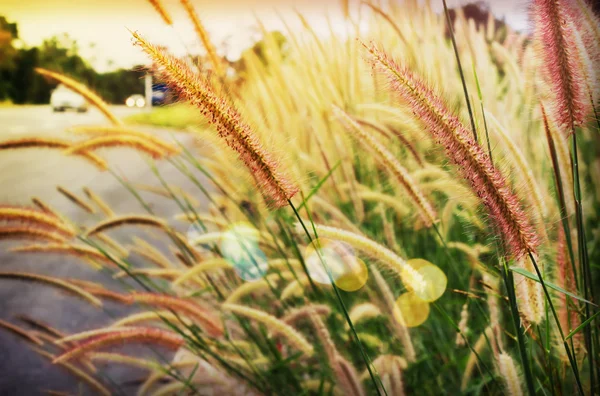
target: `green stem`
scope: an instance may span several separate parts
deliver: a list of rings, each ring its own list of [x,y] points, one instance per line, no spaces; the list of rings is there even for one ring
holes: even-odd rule
[[[372,369],[370,360],[359,338],[340,293],[332,278],[330,273],[321,256],[318,249],[316,249],[317,253],[326,269],[331,281],[331,284],[335,292],[337,300],[340,304],[346,320],[358,345],[362,357],[366,365],[371,379],[375,387],[378,396],[381,396],[380,386]],[[289,200],[287,201],[293,210],[296,217],[300,223],[310,243],[313,244],[313,239],[310,234],[293,203]],[[314,237],[317,237],[316,233]]]
[[[532,253],[530,251],[529,257],[533,264],[534,268],[542,286],[544,293],[558,328],[560,335],[562,341],[571,365],[571,368],[575,377],[580,394],[584,395],[583,389],[579,375],[579,372],[572,353],[565,338],[559,319],[545,283],[536,260]]]
[[[577,135],[574,128],[572,134],[572,147],[573,153],[572,162],[572,166],[574,185],[574,195],[576,210],[576,217],[578,245],[579,261],[581,265],[581,269],[583,281],[584,298],[588,300],[594,300],[594,292],[591,279],[592,279],[585,237],[585,230],[581,197],[582,197],[579,174],[578,148],[577,141]],[[588,354],[590,369],[590,386],[592,393],[595,388],[595,367],[594,344],[592,340],[592,330],[591,326],[587,326],[584,331],[586,347]],[[589,319],[591,314],[589,304],[585,304],[585,319]]]
[[[478,138],[474,118],[472,110],[465,78],[464,75],[457,46],[451,20],[447,6],[446,1],[447,0],[443,0],[443,4],[447,21],[448,28],[449,30],[457,62],[466,102],[471,124],[473,135],[476,142],[478,141]]]
[[[521,329],[521,321],[518,309],[518,306],[515,293],[515,288],[513,275],[511,271],[509,271],[505,262],[503,262],[502,272],[509,299],[510,307],[518,343],[522,364],[523,371],[529,395],[534,396],[535,395],[535,391],[532,372],[527,354],[527,350],[524,335]]]

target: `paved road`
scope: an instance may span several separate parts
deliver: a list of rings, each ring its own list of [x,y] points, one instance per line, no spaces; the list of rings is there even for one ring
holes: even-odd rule
[[[32,194],[39,197],[71,218],[91,224],[98,220],[76,208],[55,190],[56,185],[60,183],[79,194],[82,186],[89,186],[106,200],[117,213],[144,213],[137,201],[107,172],[101,173],[86,163],[72,158],[67,158],[52,150],[28,150],[11,152],[0,151],[0,203],[27,204]],[[109,323],[135,308],[108,303],[101,310],[52,288],[23,282],[0,279],[0,319],[19,324],[15,316],[24,313],[66,332],[73,332],[96,328]],[[74,394],[92,394],[67,372],[59,367],[49,364],[47,360],[31,350],[26,342],[0,328],[0,396],[24,396],[46,394],[43,390],[65,391]],[[87,114],[67,113],[52,113],[48,106],[0,108],[0,140],[21,136],[65,136],[64,129],[76,125],[94,125],[106,123],[101,114],[91,109]],[[111,279],[110,275],[95,272],[74,259],[51,255],[43,257],[11,254],[7,249],[15,244],[0,240],[0,271],[23,271],[62,277],[69,277],[99,281],[112,288],[123,287],[120,283]],[[102,153],[112,166],[130,181],[159,185],[158,181],[150,172],[147,164],[140,155],[130,150],[122,149]],[[122,385],[130,380],[140,378],[141,372],[112,365],[101,371],[106,378],[105,382],[119,385],[125,394],[134,394],[133,389]],[[170,165],[163,163],[158,166],[166,180],[196,194],[197,189]],[[147,193],[144,197],[160,215],[170,216],[178,210],[173,203]],[[138,111],[116,106],[115,113],[121,117]],[[126,244],[131,236],[123,231],[114,236]],[[182,141],[190,143],[190,137],[183,136]],[[147,240],[159,245],[159,241],[153,241],[144,235]],[[142,351],[152,356],[154,351]],[[166,136],[163,131],[152,131]]]
[[[59,184],[79,186],[93,181],[99,174],[92,166],[78,159],[64,156],[57,150],[21,150],[0,153],[0,202],[19,203],[29,200],[31,195],[45,195]],[[34,136],[74,138],[64,132],[68,127],[83,125],[96,125],[106,123],[102,114],[95,109],[91,109],[86,113],[67,112],[54,114],[49,106],[0,107],[0,139],[4,140],[13,138]],[[130,152],[123,151],[113,152],[109,158],[118,162],[119,167],[129,168],[133,157]],[[115,106],[112,110],[121,118],[144,110],[128,108],[124,106]],[[51,194],[47,199],[55,199]]]

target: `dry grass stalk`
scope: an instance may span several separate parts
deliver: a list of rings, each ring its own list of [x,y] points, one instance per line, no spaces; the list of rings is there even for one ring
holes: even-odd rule
[[[143,268],[141,269],[135,269],[127,271],[120,271],[114,274],[113,278],[117,279],[121,278],[125,278],[129,276],[144,275],[142,276],[151,277],[162,278],[167,280],[171,280],[176,278],[180,276],[182,272],[181,270],[168,268],[169,269],[159,268]]]
[[[219,78],[223,78],[225,76],[225,72],[222,61],[219,57],[207,31],[198,16],[190,0],[180,0],[182,5],[186,11],[203,46],[209,58],[213,71]]]
[[[464,372],[461,383],[461,390],[463,393],[466,389],[472,376],[475,367],[479,367],[478,354],[480,357],[484,349],[488,345],[487,340],[494,335],[491,327],[487,327],[481,334],[475,343],[470,354],[465,367]]]
[[[166,310],[164,311],[148,311],[129,315],[114,322],[110,327],[127,327],[136,324],[147,322],[155,321],[161,323],[165,323],[165,321],[173,323],[178,323],[183,320],[187,325],[194,323],[188,318],[183,317],[180,315],[175,314],[171,311]]]
[[[270,153],[265,150],[255,134],[248,125],[243,122],[239,113],[224,97],[217,96],[214,92],[209,81],[193,73],[187,65],[144,40],[139,34],[133,33],[136,42],[158,65],[158,71],[168,84],[194,105],[199,108],[209,122],[214,125],[219,135],[235,151],[251,172],[263,193],[275,207],[285,206],[298,190],[297,186],[289,180],[280,170],[280,166]]]
[[[410,213],[410,209],[405,205],[395,196],[375,191],[369,191],[365,190],[363,191],[359,191],[358,194],[360,198],[366,201],[373,202],[378,202],[387,206],[393,209],[397,214],[399,220],[404,218]]]
[[[120,293],[109,290],[103,287],[102,285],[76,279],[68,279],[69,283],[73,284],[79,287],[92,295],[111,300],[128,305],[133,303],[133,297],[130,295]]]
[[[460,319],[458,325],[459,331],[456,336],[456,342],[455,342],[457,346],[465,346],[465,341],[463,335],[467,334],[468,328],[468,323],[469,313],[468,311],[469,303],[468,299],[463,305],[461,310]]]
[[[293,345],[309,357],[313,355],[314,349],[310,343],[299,333],[296,330],[279,319],[263,311],[235,304],[223,304],[222,306],[223,310],[231,312],[234,314],[250,318],[259,322],[265,325],[274,333],[283,336]]]
[[[25,330],[15,325],[0,319],[0,327],[1,327],[23,338],[32,343],[40,346],[44,344],[44,342],[36,336]]]
[[[132,293],[132,297],[135,302],[140,302],[151,306],[165,308],[174,310],[183,314],[199,323],[210,336],[215,337],[222,336],[224,329],[222,323],[207,309],[190,300],[166,295],[147,293],[137,293]]]
[[[335,360],[334,371],[338,380],[338,384],[343,391],[344,395],[359,396],[365,396],[365,391],[358,374],[354,366],[340,355],[338,355]]]
[[[238,287],[226,298],[225,303],[230,304],[239,302],[243,298],[249,294],[264,291],[269,289],[269,285],[274,283],[283,278],[288,280],[293,278],[293,274],[288,271],[286,272],[269,274],[266,278],[262,279],[252,282],[248,282],[244,283]]]
[[[172,268],[173,266],[170,260],[162,254],[162,252],[150,244],[146,241],[138,237],[134,237],[133,240],[135,244],[130,246],[129,247],[131,251],[150,261],[152,263],[160,267],[165,269]]]
[[[298,321],[302,319],[308,318],[314,312],[318,315],[327,316],[331,314],[331,309],[328,305],[322,304],[312,304],[310,305],[306,305],[299,308],[296,308],[288,311],[282,319],[282,321],[290,325],[294,325]]]
[[[64,336],[64,334],[48,324],[38,320],[30,317],[26,315],[17,315],[16,318],[28,324],[28,325],[37,329],[40,329],[54,338],[60,338]]]
[[[100,210],[102,212],[108,217],[114,217],[115,214],[108,204],[99,196],[88,187],[84,187],[83,190],[85,194]]]
[[[409,105],[414,113],[434,139],[445,148],[449,158],[458,168],[463,177],[470,183],[472,189],[487,209],[490,217],[499,229],[508,253],[513,258],[518,259],[529,253],[535,253],[540,242],[531,224],[530,220],[523,211],[518,199],[508,186],[503,176],[494,166],[482,147],[474,140],[471,132],[447,108],[442,99],[408,69],[402,68],[387,55],[372,45],[366,47],[372,58],[374,66],[388,77],[394,89]]]
[[[95,352],[90,354],[90,359],[93,361],[97,361],[109,363],[115,363],[128,365],[139,368],[153,370],[160,369],[161,367],[159,363],[145,359],[137,358],[117,353]]]
[[[99,307],[102,306],[102,302],[91,294],[83,289],[63,280],[54,277],[20,272],[14,272],[0,271],[0,278],[16,279],[47,284],[63,289],[75,295],[80,297],[94,305]]]
[[[40,241],[38,240],[62,243],[66,243],[66,237],[51,230],[38,227],[33,227],[26,225],[18,225],[16,226],[12,226],[0,227],[0,240],[6,239],[7,240],[29,240]]]
[[[104,136],[131,136],[140,138],[149,142],[170,154],[179,154],[182,150],[178,147],[168,143],[152,134],[139,131],[118,126],[80,126],[69,129],[69,131],[76,134],[80,134]]]
[[[517,298],[519,299],[519,308],[521,313],[529,323],[539,324],[545,318],[545,300],[541,283],[535,281],[515,273],[515,285]],[[535,273],[535,269],[529,258],[518,262],[518,266],[526,270],[531,273]]]
[[[418,209],[426,226],[431,226],[436,222],[437,216],[431,204],[427,201],[410,176],[408,172],[384,146],[369,134],[364,131],[354,120],[339,108],[334,107],[334,112],[341,120],[346,127],[361,144],[364,144],[374,152],[375,156],[396,179],[406,191]]]
[[[382,315],[381,309],[375,305],[371,303],[364,303],[353,306],[349,313],[350,318],[353,324],[356,324],[362,321]]]
[[[0,206],[0,220],[10,221],[36,225],[52,229],[68,237],[73,237],[75,233],[73,229],[55,216],[32,208],[20,207]]]
[[[412,290],[422,290],[425,286],[422,276],[411,266],[404,260],[395,253],[385,247],[366,237],[347,231],[323,225],[315,224],[314,226],[319,237],[323,237],[348,243],[357,249],[376,259],[383,265],[389,268],[399,275],[406,287]]]
[[[57,186],[57,191],[60,193],[77,206],[84,210],[85,211],[91,214],[94,214],[95,212],[94,208],[92,207],[80,198],[78,197],[72,192],[61,186]]]
[[[79,154],[80,152],[91,151],[101,148],[119,148],[128,147],[144,153],[156,160],[162,159],[170,154],[161,147],[154,144],[153,142],[137,136],[121,135],[112,135],[93,138],[85,141],[76,143],[63,152],[67,155]]]
[[[486,112],[486,118],[492,122],[495,126],[494,130],[500,135],[511,155],[510,157],[521,174],[525,183],[525,188],[528,200],[532,202],[531,206],[535,209],[537,226],[538,232],[542,235],[544,239],[548,239],[543,222],[548,212],[540,189],[536,181],[532,171],[532,167],[528,164],[523,153],[509,135],[496,118],[490,113]]]
[[[111,330],[112,332],[93,337],[59,355],[52,360],[54,364],[66,362],[77,358],[90,352],[106,347],[117,344],[138,342],[136,343],[147,343],[164,346],[173,349],[178,349],[184,345],[184,339],[177,334],[168,331],[155,328],[141,328]]]
[[[423,160],[413,144],[401,133],[396,129],[392,129],[389,133],[397,137],[400,141],[407,149],[421,167],[426,166]],[[387,136],[387,131],[381,127],[374,123],[367,120],[354,117],[354,118],[358,124],[372,128]]]
[[[10,249],[11,252],[24,253],[57,253],[70,255],[81,258],[87,258],[107,264],[114,267],[116,265],[114,261],[97,250],[91,247],[60,243],[54,243],[52,244],[36,244],[17,247]]]
[[[129,225],[148,226],[162,229],[168,232],[170,231],[166,222],[161,218],[148,215],[124,215],[115,217],[102,221],[86,231],[84,236],[89,237],[98,233],[108,231],[121,226]]]
[[[508,353],[502,352],[498,360],[498,366],[499,372],[503,380],[508,396],[523,396],[521,381],[518,373],[517,368],[513,359]]]
[[[378,270],[374,268],[371,268],[372,277],[383,299],[384,306],[389,318],[392,328],[399,338],[403,346],[403,351],[407,361],[412,362],[416,361],[416,353],[412,341],[409,330],[406,326],[403,319],[403,315],[395,301],[393,293]]]
[[[52,79],[61,83],[70,89],[80,94],[89,102],[95,106],[115,125],[121,125],[122,123],[110,110],[105,102],[96,94],[84,85],[62,74],[41,68],[35,68],[35,71],[39,74]]]
[[[81,379],[86,383],[99,394],[105,396],[110,396],[112,393],[103,385],[86,372],[69,363],[65,362],[58,363],[77,377]],[[38,348],[33,348],[37,353],[53,361],[55,359],[55,355],[45,351]]]
[[[554,118],[558,121],[559,126],[564,133],[569,134],[573,132],[576,125],[582,125],[585,121],[590,109],[589,96],[585,86],[585,81],[577,52],[577,45],[573,30],[573,26],[567,23],[568,13],[561,1],[557,0],[533,0],[532,5],[532,13],[535,24],[535,36],[541,48],[541,55],[544,62],[545,78],[552,88],[554,94],[553,109]]]
[[[165,188],[139,183],[135,183],[134,186],[136,189],[153,193],[159,195],[163,197],[172,199],[172,193],[178,193],[186,199],[191,205],[196,206],[200,206],[200,202],[195,198],[191,195],[182,189],[176,186],[169,186],[170,191]],[[193,213],[189,213],[190,217],[189,216],[190,222],[198,221]]]
[[[95,235],[96,238],[109,248],[109,250],[113,252],[120,258],[125,258],[129,256],[129,251],[119,243],[104,233],[100,233]]]
[[[567,246],[565,234],[563,229],[559,227],[557,246],[555,279],[557,285],[565,290],[573,292],[577,290],[575,278],[573,273]],[[580,325],[581,321],[575,304],[570,305],[571,300],[565,293],[558,293],[558,315],[561,327],[564,331],[569,332]],[[583,344],[583,333],[579,332],[572,337],[573,345],[576,357],[580,357],[584,349]],[[563,348],[557,347],[561,358],[565,363],[569,362],[568,356]],[[558,336],[556,341],[561,342],[560,336]]]
[[[0,150],[24,149],[29,148],[40,148],[63,149],[67,149],[73,146],[71,142],[53,138],[47,138],[33,137],[31,138],[21,138],[0,142]],[[90,162],[100,170],[104,170],[108,169],[107,162],[95,154],[85,151],[80,151],[77,156],[82,157]]]
[[[405,359],[399,356],[389,355],[381,355],[373,361],[373,365],[379,374],[382,384],[388,395],[403,396],[405,395],[404,385],[402,375],[403,375],[403,371],[407,366]],[[369,372],[365,371],[361,377],[363,380],[367,378]]]
[[[52,208],[38,197],[32,197],[31,200],[34,205],[43,212],[47,213],[47,214],[55,217],[60,218],[57,211]]]
[[[173,23],[172,19],[168,13],[166,11],[161,1],[162,0],[148,0],[151,5],[153,6],[156,11],[161,17],[165,23],[165,24],[169,26],[173,25]]]

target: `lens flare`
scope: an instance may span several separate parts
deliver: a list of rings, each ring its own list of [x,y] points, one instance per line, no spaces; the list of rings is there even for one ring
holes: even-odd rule
[[[266,275],[268,268],[268,261],[266,255],[260,248],[258,243],[260,234],[257,229],[249,224],[243,223],[231,225],[228,230],[224,232],[221,238],[219,247],[224,258],[232,264],[238,276],[247,281],[255,281],[261,279]]]
[[[444,272],[437,266],[424,259],[413,259],[406,262],[413,267],[422,276],[424,283],[424,287],[419,290],[414,290],[415,295],[425,302],[433,302],[442,296],[446,289],[447,285],[447,278]]]
[[[347,271],[342,274],[335,280],[335,284],[338,288],[348,292],[357,291],[365,285],[368,279],[368,269],[364,261],[357,257],[355,257],[349,261]]]
[[[426,321],[429,315],[430,311],[429,303],[421,299],[413,292],[408,292],[399,296],[396,302],[396,304],[401,314],[401,318],[396,317],[398,321],[405,324],[406,327],[418,327]],[[395,312],[395,317],[399,314]]]
[[[368,279],[368,269],[364,261],[357,257],[353,248],[348,244],[344,242],[323,238],[316,239],[307,247],[306,252],[305,260],[309,274],[315,282],[323,284],[331,284],[332,280],[338,288],[350,292],[358,290],[364,286]]]
[[[200,222],[196,221],[191,224],[188,228],[186,235],[188,241],[193,241],[197,239],[202,235],[206,233],[205,229],[202,226]]]

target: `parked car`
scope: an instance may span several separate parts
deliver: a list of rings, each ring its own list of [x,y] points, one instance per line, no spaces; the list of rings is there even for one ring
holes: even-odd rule
[[[79,112],[87,112],[88,108],[88,104],[84,97],[61,84],[56,87],[57,88],[52,91],[50,99],[50,104],[54,112],[60,112],[64,111],[68,109],[73,109]]]
[[[171,93],[166,85],[161,83],[153,84],[152,89],[152,105],[161,105],[168,104],[172,103],[173,99]]]
[[[126,102],[127,107],[135,107],[142,108],[146,105],[146,101],[144,97],[140,94],[136,94],[132,95],[127,98],[125,104]]]

